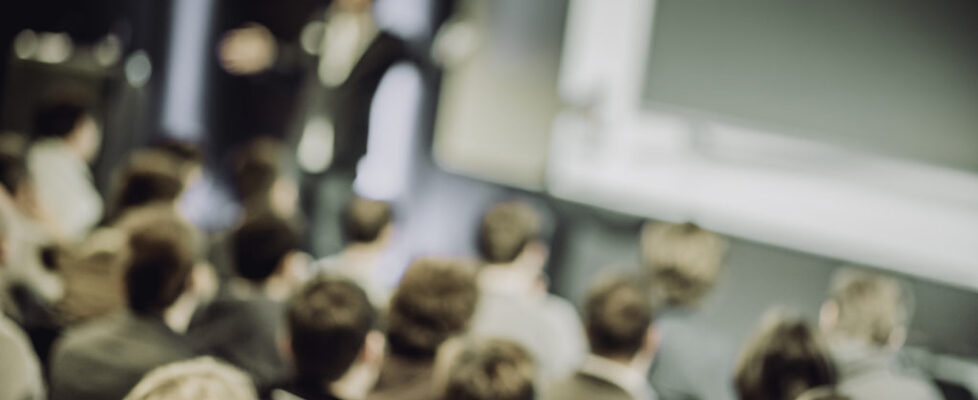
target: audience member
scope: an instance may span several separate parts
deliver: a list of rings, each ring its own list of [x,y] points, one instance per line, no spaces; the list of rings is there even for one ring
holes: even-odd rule
[[[699,305],[710,292],[721,272],[727,245],[725,238],[692,224],[646,223],[640,238],[642,264],[651,283],[650,290],[665,307],[656,324],[661,334],[661,343],[649,375],[651,384],[662,400],[731,400],[736,397],[729,379],[737,346],[719,333],[695,325],[691,320]]]
[[[573,306],[564,299],[547,293],[543,270],[548,254],[547,246],[539,239],[540,217],[531,205],[519,202],[505,202],[493,206],[483,218],[479,233],[479,245],[485,264],[479,271],[480,300],[472,324],[472,332],[477,335],[511,339],[527,348],[538,364],[541,378],[547,381],[561,378],[572,372],[586,354],[586,342],[579,316]]]
[[[279,352],[278,341],[285,313],[284,304],[298,282],[295,271],[299,266],[295,261],[295,255],[299,246],[299,237],[288,221],[269,214],[251,219],[232,233],[233,256],[237,270],[237,276],[231,280],[222,295],[209,305],[197,311],[190,323],[188,334],[200,351],[219,357],[248,372],[262,393],[287,380],[287,364]]]
[[[66,102],[59,102],[39,108],[34,115],[34,132],[36,140],[27,154],[28,168],[33,178],[41,207],[51,214],[57,233],[70,240],[80,239],[102,219],[103,207],[102,198],[94,186],[89,164],[97,156],[101,140],[101,133],[91,113],[81,106]]]
[[[190,278],[194,262],[190,227],[176,217],[172,210],[151,207],[134,211],[123,219],[121,225],[128,234],[129,255],[125,275],[125,291],[128,301],[128,310],[92,322],[70,330],[56,345],[52,355],[50,375],[52,398],[77,400],[123,398],[138,382],[145,373],[162,365],[194,356],[188,341],[166,324],[166,315],[192,282]]]
[[[534,400],[536,396],[535,382],[538,378],[535,363],[529,352],[518,343],[503,339],[456,339],[446,343],[439,351],[435,374],[435,385],[440,388],[439,400]]]
[[[297,212],[298,190],[297,183],[284,173],[282,165],[284,150],[281,143],[271,138],[259,138],[252,141],[238,152],[233,162],[232,168],[234,188],[242,206],[244,219],[257,215],[262,215],[270,212],[283,218],[290,219],[294,218]]]
[[[37,318],[29,314],[32,310],[45,309],[59,300],[64,295],[64,285],[57,273],[51,270],[42,257],[46,249],[53,244],[50,232],[46,228],[48,223],[38,205],[32,181],[28,173],[24,159],[18,154],[0,153],[0,215],[3,219],[8,233],[4,258],[6,266],[2,297],[7,297],[5,312],[24,323]],[[22,304],[31,300],[36,300],[37,304]]]
[[[910,399],[921,400],[942,398],[932,384],[912,371],[905,370],[897,363],[896,353],[903,344],[912,311],[912,299],[910,291],[894,278],[863,270],[843,269],[834,276],[831,285],[829,298],[822,308],[820,323],[829,340],[829,346],[840,373],[840,391],[856,400],[871,399]]]
[[[131,209],[156,203],[166,203],[174,206],[185,188],[178,162],[167,154],[157,150],[145,149],[134,152],[129,158],[117,178],[117,186],[109,209],[108,220],[113,220]]]
[[[45,392],[41,372],[40,363],[28,338],[18,325],[0,312],[0,358],[4,366],[0,369],[0,399],[11,399],[40,400],[45,398]],[[8,251],[11,238],[6,218],[0,215],[0,286],[4,283],[5,276],[8,263]],[[5,301],[0,297],[0,302]]]
[[[201,357],[194,359],[170,364],[157,368],[146,375],[123,400],[257,400],[258,398],[247,375],[231,366],[207,357]]]
[[[551,385],[546,394],[546,399],[561,400],[652,400],[657,398],[645,378],[654,356],[657,340],[652,325],[654,310],[650,295],[632,279],[619,278],[598,285],[588,297],[585,308],[585,325],[591,352],[574,375]]]
[[[817,333],[804,319],[773,310],[766,315],[755,333],[745,346],[735,369],[734,382],[741,400],[775,400],[796,399],[803,394],[815,388],[826,387],[831,388],[836,382],[836,372],[826,348]]]
[[[378,371],[383,358],[384,339],[380,332],[374,331],[377,315],[364,291],[353,282],[344,278],[321,276],[308,283],[289,302],[287,312],[291,358],[294,362],[296,376],[292,384],[288,385],[285,390],[277,391],[276,396],[286,398],[290,395],[308,400],[329,399],[363,399],[376,381]]]
[[[379,275],[383,267],[385,253],[390,245],[392,233],[392,213],[389,203],[356,197],[345,207],[341,219],[342,230],[347,244],[343,251],[334,256],[319,261],[319,269],[347,277],[358,283],[367,293],[375,307],[381,309],[386,308],[390,296],[389,292],[379,280]]]
[[[383,363],[378,381],[368,399],[429,400],[437,396],[431,382],[436,353],[440,345],[449,338],[465,331],[475,310],[478,294],[473,270],[467,265],[456,261],[444,259],[421,259],[413,263],[406,272],[392,298],[387,324],[388,354]]]

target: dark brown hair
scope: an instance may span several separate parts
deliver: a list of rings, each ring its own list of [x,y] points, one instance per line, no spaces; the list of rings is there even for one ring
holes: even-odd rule
[[[145,207],[132,211],[123,217],[120,226],[128,235],[129,256],[125,273],[126,291],[130,309],[137,314],[150,315],[162,314],[183,292],[194,262],[193,228],[178,218],[173,210],[166,207]]]
[[[826,349],[816,331],[803,319],[776,310],[768,312],[754,336],[747,343],[735,370],[735,386],[742,400],[776,400],[793,399],[811,388],[835,384],[836,372]]]
[[[414,261],[404,275],[391,301],[387,335],[392,353],[402,356],[417,358],[426,358],[434,356],[439,346],[448,338],[465,330],[475,310],[478,294],[473,269],[461,262],[447,259],[427,259]]]
[[[380,236],[384,228],[390,223],[392,216],[391,209],[388,203],[356,197],[345,207],[342,217],[342,222],[343,232],[347,241],[352,242],[367,243],[376,241]]]
[[[364,345],[367,335],[375,324],[376,314],[364,291],[352,281],[335,277],[321,276],[306,284],[288,303],[287,317],[296,369],[299,380],[305,383],[320,384],[337,380],[352,366]]]
[[[484,260],[490,263],[508,263],[514,261],[520,254],[528,243],[537,238],[540,233],[540,217],[530,204],[519,202],[505,202],[497,204],[488,210],[484,216],[480,227],[478,239],[478,246]]]
[[[636,282],[625,277],[618,277],[597,286],[588,297],[585,307],[585,323],[591,350],[595,354],[608,357],[633,357],[643,345],[653,318],[654,311],[651,296]]]

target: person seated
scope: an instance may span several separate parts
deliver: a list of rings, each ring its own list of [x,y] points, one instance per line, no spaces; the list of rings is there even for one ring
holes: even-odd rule
[[[548,381],[562,378],[571,373],[587,352],[586,340],[579,317],[574,307],[566,300],[547,293],[544,270],[549,250],[540,238],[540,216],[531,205],[520,202],[503,202],[494,206],[484,215],[479,232],[479,246],[484,262],[478,273],[480,298],[471,328],[472,333],[480,336],[506,338],[518,342],[530,351],[539,366],[541,379]]]
[[[341,252],[318,262],[318,269],[342,275],[354,280],[366,290],[374,305],[379,309],[385,309],[389,301],[390,291],[380,282],[379,275],[383,266],[385,253],[390,245],[393,228],[391,207],[388,203],[355,197],[346,206],[341,217],[341,227],[347,245]]]
[[[574,375],[551,385],[546,394],[545,399],[562,400],[652,400],[657,398],[645,378],[654,356],[657,338],[652,325],[654,310],[651,298],[645,289],[633,279],[620,277],[598,285],[587,298],[585,309],[585,325],[591,352]]]
[[[292,399],[296,398],[308,400],[331,399],[363,399],[375,382],[383,358],[384,346],[384,335],[374,329],[377,319],[377,314],[363,290],[353,282],[345,278],[322,275],[307,283],[289,302],[287,308],[288,342],[287,351],[294,365],[295,377],[292,383],[273,393],[273,399]]]
[[[159,366],[192,357],[194,353],[188,341],[166,324],[166,318],[180,297],[192,286],[191,273],[194,261],[191,228],[167,209],[149,207],[133,211],[120,223],[128,238],[124,292],[128,301],[127,310],[69,329],[52,350],[50,377],[52,399],[122,399],[138,382],[145,373]]]
[[[460,338],[448,341],[440,350],[436,362],[434,384],[439,388],[438,395],[434,398],[440,400],[533,400],[537,398],[535,383],[538,378],[537,366],[528,350],[519,344],[510,340],[494,338]]]
[[[43,325],[51,318],[50,309],[64,294],[64,284],[60,277],[45,261],[45,253],[55,244],[44,212],[40,209],[32,181],[23,158],[9,149],[4,149],[0,154],[0,215],[3,219],[8,233],[5,258],[6,270],[2,297],[6,298],[3,311],[24,325]]]
[[[412,400],[429,400],[436,396],[431,382],[433,366],[438,347],[447,339],[465,331],[474,312],[478,295],[473,271],[468,265],[452,259],[418,259],[408,268],[392,298],[387,323],[387,335],[389,351],[383,363],[378,381],[368,399],[372,400],[395,399]]]
[[[200,357],[193,359],[169,364],[155,369],[146,375],[123,400],[216,400],[220,399],[235,400],[257,400],[258,397],[248,376],[240,370],[209,357]]]
[[[101,133],[92,114],[82,106],[66,101],[61,101],[39,107],[34,113],[33,132],[36,140],[27,153],[28,168],[35,184],[38,200],[42,208],[50,213],[54,228],[59,236],[69,241],[80,240],[101,220],[103,212],[103,201],[94,185],[89,165],[97,156],[101,141]]]
[[[728,242],[721,236],[691,223],[678,224],[649,222],[645,224],[640,235],[641,260],[643,271],[649,281],[651,291],[663,309],[655,324],[662,337],[648,379],[661,400],[732,400],[736,398],[730,378],[736,353],[736,343],[720,333],[698,327],[692,321],[700,305],[711,292],[721,274]]]
[[[232,225],[231,231],[252,218],[265,216],[270,214],[292,222],[301,231],[303,227],[298,215],[298,187],[296,182],[285,174],[280,164],[284,153],[281,143],[274,139],[264,137],[255,139],[236,151],[232,160],[231,184],[239,209],[232,213],[232,222],[221,226]],[[233,248],[229,232],[223,228],[210,241],[207,257],[214,269],[222,288],[237,273],[233,258]],[[214,194],[201,189],[196,195],[209,198],[190,199],[199,202],[203,206],[213,201]],[[197,207],[213,214],[209,207]]]
[[[841,269],[832,278],[829,299],[823,305],[820,316],[820,324],[828,339],[831,352],[839,369],[840,377],[839,390],[855,400],[872,399],[909,399],[922,400],[942,398],[935,386],[917,372],[906,369],[898,364],[896,356],[904,342],[912,311],[911,291],[895,278],[860,269]]]
[[[0,312],[0,358],[4,366],[0,369],[0,399],[11,399],[40,400],[45,398],[45,387],[41,372],[40,363],[28,337],[19,325]],[[4,285],[5,278],[8,262],[8,250],[12,238],[7,218],[0,214],[0,288]],[[4,305],[5,299],[0,296],[0,306]]]
[[[737,391],[741,400],[793,400],[809,392],[808,396],[815,396],[816,390],[831,391],[836,381],[836,372],[828,352],[817,331],[806,321],[802,318],[790,315],[775,309],[766,313],[756,331],[747,342],[741,354],[735,369],[734,380]]]
[[[153,207],[182,219],[176,207],[177,202],[184,190],[174,159],[162,151],[151,149],[140,149],[131,154],[116,175],[106,221],[109,225],[98,228],[76,245],[63,249],[57,259],[66,288],[66,294],[58,306],[62,318],[70,324],[77,324],[112,312],[124,307],[125,299],[119,288],[124,280],[125,236],[116,225],[131,211],[146,207]],[[196,260],[203,252],[204,236],[196,227],[189,225]],[[199,278],[197,288],[203,289],[207,280]],[[202,265],[198,270],[206,270]]]
[[[263,393],[287,379],[287,364],[278,351],[278,336],[283,326],[278,322],[284,320],[284,303],[298,285],[297,271],[302,267],[295,261],[300,238],[288,221],[269,214],[249,221],[232,233],[231,238],[237,274],[229,283],[226,290],[213,302],[197,311],[191,320],[187,334],[200,352],[213,355],[225,360],[249,373],[259,389]]]
[[[141,149],[130,155],[127,161],[116,176],[116,185],[107,215],[107,220],[111,222],[131,209],[156,203],[165,203],[175,207],[178,200],[185,188],[183,177],[180,173],[178,162],[169,155],[159,150],[147,149]]]

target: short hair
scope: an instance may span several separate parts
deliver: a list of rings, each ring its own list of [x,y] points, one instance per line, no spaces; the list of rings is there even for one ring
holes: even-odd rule
[[[802,318],[791,315],[779,310],[771,310],[765,315],[758,329],[747,343],[736,365],[734,383],[741,399],[748,400],[774,400],[793,399],[811,388],[834,384],[836,380],[836,372],[827,350],[814,328]]]
[[[12,196],[16,195],[18,190],[20,190],[22,186],[29,178],[25,161],[23,157],[15,154],[9,154],[4,152],[0,152],[0,185]]]
[[[272,189],[276,181],[281,174],[279,163],[283,152],[282,146],[277,140],[270,138],[259,138],[250,142],[238,150],[233,160],[232,171],[233,176],[232,181],[234,188],[242,203],[248,204],[263,203],[267,201],[266,197]]]
[[[152,149],[159,151],[171,157],[175,160],[182,163],[199,164],[203,162],[203,154],[199,147],[189,142],[168,139],[157,143],[151,146]]]
[[[392,353],[402,356],[417,358],[434,357],[439,346],[451,336],[463,332],[467,327],[475,310],[478,297],[478,291],[473,270],[468,265],[456,260],[427,258],[414,261],[404,275],[391,300],[388,320],[387,335]]]
[[[346,206],[342,215],[342,224],[343,230],[346,240],[352,242],[367,243],[376,241],[380,236],[384,228],[391,222],[392,216],[390,205],[385,202],[356,197]]]
[[[177,199],[184,189],[183,182],[178,174],[175,163],[168,155],[156,150],[142,150],[136,152],[131,156],[118,177],[118,190],[115,196],[113,206],[113,215],[117,216],[129,209],[159,202],[173,203]]]
[[[623,277],[616,277],[596,286],[588,296],[585,306],[585,324],[592,353],[603,356],[619,356],[632,357],[643,347],[648,330],[653,320],[654,310],[651,297],[636,280]]]
[[[536,368],[534,360],[528,351],[516,342],[502,339],[475,339],[467,342],[449,362],[446,382],[442,400],[533,400],[537,394],[534,385],[536,377]]]
[[[297,232],[289,222],[270,213],[266,213],[247,220],[232,233],[232,241],[234,261],[238,275],[252,281],[264,281],[276,271],[283,258],[300,247],[300,242]]]
[[[727,249],[727,242],[723,237],[691,223],[677,224],[661,223],[646,223],[641,235],[642,262],[654,289],[667,305],[677,307],[689,306],[697,303],[712,289],[719,275]]]
[[[232,366],[209,357],[201,357],[169,364],[149,371],[123,400],[179,400],[204,399],[215,400],[220,399],[257,400],[258,397],[252,381],[244,372]]]
[[[839,333],[854,338],[863,339],[875,345],[883,346],[887,344],[894,330],[905,326],[909,323],[913,306],[912,292],[895,278],[861,269],[845,268],[835,273],[831,281],[830,299],[838,308],[838,317],[832,333]]]
[[[541,227],[540,216],[532,206],[523,202],[514,201],[499,203],[490,208],[483,216],[478,237],[478,246],[484,260],[490,263],[508,263],[514,261],[521,253],[528,244],[540,235]]]
[[[179,218],[171,207],[151,206],[132,210],[123,217],[119,225],[128,235],[128,258],[125,269],[126,291],[130,309],[137,314],[159,314],[175,302],[184,290],[195,260],[193,238],[195,233],[190,225]]]
[[[300,381],[321,383],[334,381],[342,377],[355,361],[364,345],[368,333],[373,329],[377,316],[365,292],[353,282],[347,279],[327,276],[320,276],[306,284],[290,301],[288,305],[287,317],[297,376]]]
[[[59,101],[42,105],[36,108],[33,116],[33,132],[35,137],[42,138],[47,137],[62,138],[67,137],[70,133],[74,131],[80,120],[89,115],[85,107],[77,103],[66,101]]]

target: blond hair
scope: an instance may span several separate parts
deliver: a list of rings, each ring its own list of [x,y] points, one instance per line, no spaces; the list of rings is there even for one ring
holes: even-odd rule
[[[257,395],[252,382],[248,376],[238,369],[209,357],[200,357],[195,359],[169,364],[155,369],[146,375],[123,400],[257,400]]]
[[[847,268],[839,271],[833,276],[830,288],[830,300],[837,308],[838,313],[836,322],[832,328],[832,333],[865,340],[882,347],[888,343],[894,331],[904,327],[909,323],[913,300],[910,292],[900,281],[895,278],[861,269]]]
[[[653,289],[661,296],[666,304],[672,306],[685,306],[697,303],[713,287],[721,269],[728,245],[727,241],[721,236],[713,232],[703,229],[692,223],[677,224],[661,223],[647,223],[643,228],[640,241],[643,265],[651,280]]]

